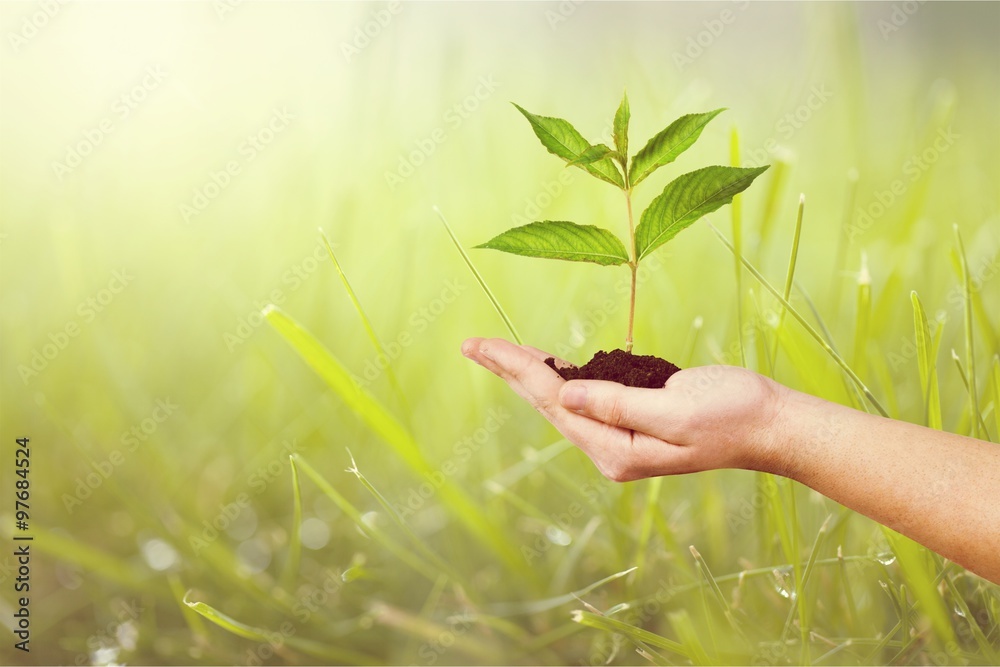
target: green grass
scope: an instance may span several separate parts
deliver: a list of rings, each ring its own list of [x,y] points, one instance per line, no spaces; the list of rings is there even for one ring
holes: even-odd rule
[[[577,362],[625,340],[628,272],[540,262],[465,249],[527,218],[570,220],[625,231],[618,194],[541,157],[510,98],[542,112],[571,116],[583,134],[597,138],[611,110],[598,105],[628,89],[639,137],[682,114],[726,105],[729,127],[712,128],[647,195],[695,164],[773,163],[759,185],[652,257],[637,295],[636,349],[687,365],[743,364],[795,388],[870,412],[996,441],[1000,438],[1000,175],[996,77],[995,5],[924,4],[884,40],[876,22],[891,5],[748,4],[694,63],[678,69],[672,56],[722,11],[711,5],[581,5],[551,28],[550,5],[409,5],[350,63],[339,48],[381,6],[244,4],[220,20],[208,6],[181,3],[152,14],[84,4],[68,8],[20,52],[0,55],[0,340],[2,344],[3,503],[10,498],[9,446],[16,435],[32,438],[32,664],[89,664],[101,658],[136,664],[994,664],[1000,657],[1000,589],[800,485],[768,475],[731,470],[614,485],[503,383],[459,354],[467,336],[510,336]],[[130,88],[146,62],[162,62],[170,76],[61,183],[50,166]],[[229,160],[240,160],[241,173],[187,225],[177,210]],[[297,118],[251,161],[238,146],[284,104]],[[17,370],[71,321],[81,329],[26,385]],[[395,189],[384,178],[439,126],[446,136]],[[912,181],[904,165],[950,126],[960,136]],[[135,277],[89,320],[79,310],[123,268]],[[898,178],[905,191],[868,225],[863,217]],[[23,7],[0,5],[3,34],[19,28]],[[0,555],[0,608],[11,608],[14,594]],[[806,104],[814,86],[833,92],[817,109]],[[3,505],[0,538],[9,542],[14,515]],[[805,104],[810,118],[796,126],[778,124]],[[0,663],[24,663],[5,636]],[[471,95],[478,107],[462,117],[453,108]],[[500,85],[476,100],[482,76]],[[156,420],[158,399],[179,407]]]

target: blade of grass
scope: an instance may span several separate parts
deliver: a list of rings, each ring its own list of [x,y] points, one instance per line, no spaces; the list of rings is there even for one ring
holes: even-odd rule
[[[292,454],[292,465],[300,466],[305,473],[320,489],[347,517],[351,519],[364,534],[372,538],[401,561],[409,566],[415,571],[424,576],[433,584],[442,573],[430,564],[399,543],[385,532],[379,528],[364,521],[361,513],[299,454]]]
[[[682,347],[683,352],[680,357],[682,363],[686,367],[692,364],[693,357],[699,338],[705,320],[700,316],[696,316],[692,321],[691,326],[685,339],[685,343]]]
[[[847,184],[845,202],[841,219],[841,227],[838,239],[831,285],[833,292],[833,305],[832,312],[839,313],[840,309],[841,293],[840,282],[841,276],[845,270],[846,254],[847,245],[845,241],[849,238],[851,224],[853,219],[859,178],[857,170],[852,167],[847,174]]]
[[[537,614],[577,600],[604,585],[628,575],[635,571],[636,567],[630,567],[590,584],[583,588],[563,595],[545,599],[525,602],[495,603],[491,605],[489,610],[492,615],[501,616],[509,616],[521,614]]]
[[[438,207],[434,205],[433,210],[440,219],[453,243],[458,250],[467,266],[473,274],[478,283],[505,324],[518,345],[524,344],[512,322],[500,304],[473,263],[471,259],[455,235],[445,217]]]
[[[324,231],[320,228],[319,233],[329,255],[335,267],[354,308],[360,317],[368,337],[380,359],[386,359],[385,370],[390,383],[406,419],[409,415],[409,407],[397,377],[394,371],[391,358],[386,354],[383,346],[338,260]]]
[[[800,664],[809,664],[811,660],[807,615],[807,606],[802,599],[805,594],[804,586],[805,582],[805,575],[802,564],[799,524],[796,500],[796,482],[789,478],[785,479],[789,500],[789,517],[793,556],[791,560],[793,567],[793,575],[795,579],[795,588],[796,594],[792,603],[798,611],[800,630]]]
[[[649,541],[652,535],[653,521],[655,514],[659,512],[658,502],[662,486],[662,477],[656,477],[648,481],[647,493],[644,505],[635,554],[633,559],[639,572],[644,572],[644,568]]]
[[[971,611],[965,599],[960,593],[954,583],[953,578],[946,575],[943,579],[951,593],[955,604],[969,627],[971,633],[987,662],[994,664],[1000,663],[1000,653],[995,646],[988,641],[974,615]]]
[[[764,485],[764,492],[768,502],[768,513],[774,528],[778,533],[781,546],[787,563],[794,564],[797,559],[793,545],[789,522],[786,518],[777,479],[773,474],[764,474],[762,481]]]
[[[605,658],[605,664],[609,664],[615,661],[621,640],[627,641],[631,643],[639,655],[656,665],[663,666],[671,664],[666,658],[656,651],[648,644],[629,634],[615,633],[611,638],[614,648],[610,655]],[[616,605],[607,612],[603,612],[582,599],[578,601],[585,606],[584,612],[593,614],[598,618],[606,618],[618,622],[625,623],[611,618],[616,614],[629,609],[627,604]],[[571,616],[575,621],[576,611]]]
[[[350,664],[367,665],[380,664],[375,658],[351,649],[338,647],[274,631],[267,630],[240,622],[204,602],[188,600],[189,593],[182,599],[185,605],[218,626],[239,637],[278,648],[281,644],[276,645],[275,638],[279,638],[285,645],[312,656]]]
[[[999,441],[1000,439],[1000,354],[994,356],[992,371],[993,397],[994,399],[994,416],[996,424],[996,434]]]
[[[911,300],[914,316],[914,325],[920,378],[925,410],[925,425],[940,430],[942,429],[940,396],[936,364],[937,346],[933,344],[925,311],[916,291],[911,291]]]
[[[868,267],[867,253],[861,251],[861,264],[857,280],[857,292],[855,326],[853,354],[853,367],[860,376],[868,376],[868,358],[867,349],[870,332],[871,308],[871,278]]]
[[[855,628],[858,617],[858,610],[857,605],[852,588],[852,579],[848,576],[847,565],[842,552],[842,546],[838,544],[837,551],[837,557],[839,568],[839,574],[841,578],[841,590],[843,591],[845,599],[844,601],[847,614],[848,628],[852,633],[856,632]]]
[[[800,664],[811,664],[809,635],[810,617],[808,617],[813,607],[805,601],[807,585],[814,569],[818,553],[826,536],[833,515],[828,515],[821,526],[814,541],[810,556],[799,581],[796,585],[796,595],[792,602],[793,607],[789,611],[782,634],[782,638],[786,638],[792,624],[793,617],[797,612],[800,628],[800,639],[801,645]]]
[[[962,273],[962,290],[964,309],[964,318],[966,357],[968,372],[968,386],[970,405],[972,416],[972,437],[979,438],[980,424],[982,419],[978,404],[977,379],[976,361],[974,351],[974,340],[971,285],[967,258],[962,237],[957,224],[953,228],[960,260]]]
[[[276,306],[271,305],[264,309],[264,317],[268,322],[304,360],[371,430],[394,449],[413,470],[432,483],[434,470],[423,456],[414,438],[379,401],[357,383],[346,369],[314,336]],[[530,577],[532,572],[526,570],[523,561],[471,499],[458,488],[447,482],[442,485],[435,484],[444,503],[469,531],[503,559],[510,569]]]
[[[290,455],[289,459],[292,481],[293,503],[293,522],[289,544],[289,550],[288,559],[280,579],[283,588],[291,592],[298,574],[301,557],[301,538],[302,508],[300,487],[297,468],[294,460]]]
[[[651,645],[663,649],[685,658],[691,658],[689,648],[677,642],[618,620],[587,611],[576,610],[572,612],[571,619],[576,623],[608,632],[621,634],[633,641]]]
[[[890,662],[883,660],[878,657],[889,645],[893,636],[901,629],[902,625],[900,621],[897,621],[893,628],[878,642],[864,661],[864,664],[890,664]]]
[[[839,351],[830,331],[811,297],[800,284],[798,287],[798,291],[808,307],[816,324],[820,328],[818,330],[831,348],[839,354]],[[841,378],[844,384],[845,390],[855,401],[854,405],[858,409],[867,410],[864,396],[859,389],[851,380],[848,376],[842,374]]]
[[[740,256],[740,260],[756,279],[776,298],[780,301],[785,308],[821,346],[850,378],[862,392],[874,408],[883,416],[888,417],[888,414],[866,385],[854,371],[843,359],[821,336],[805,319],[802,315],[787,302],[781,295],[763,276],[757,269],[744,258]],[[725,237],[713,226],[709,223],[710,227],[720,240],[732,253],[736,251]]]
[[[958,354],[954,349],[951,349],[951,355],[967,392],[971,392],[969,378]],[[985,425],[985,421],[982,418],[981,414],[970,412],[970,420],[975,423],[978,423],[983,429],[981,437],[988,440],[989,436]]]
[[[784,151],[779,151],[772,157],[772,174],[762,210],[760,226],[760,236],[763,241],[769,238],[776,216],[786,180],[790,172],[789,154]],[[759,247],[765,246],[762,241]]]
[[[564,590],[570,577],[576,570],[580,560],[587,552],[587,548],[602,523],[601,517],[593,516],[584,527],[580,534],[576,536],[569,548],[565,557],[561,559],[557,570],[552,578],[551,590]]]
[[[805,196],[803,192],[800,196],[792,243],[784,288],[784,298],[786,302],[790,302],[791,293],[796,266],[798,252],[804,211]],[[773,367],[777,357],[779,336],[775,335],[774,343],[771,352],[771,366]],[[779,332],[784,323],[785,313],[784,309],[779,309],[778,320],[775,330]]]
[[[169,573],[167,579],[172,593],[177,603],[186,624],[197,644],[203,645],[207,643],[208,639],[208,635],[206,626],[202,616],[194,611],[186,604],[184,600],[186,592],[179,578],[176,573]]]
[[[465,632],[455,630],[450,626],[419,617],[404,609],[379,601],[370,604],[370,611],[376,622],[385,627],[393,628],[413,638],[424,641],[424,646],[458,651],[466,656],[470,664],[481,664],[490,661],[491,657],[496,654],[497,648],[486,643],[483,637],[473,637],[466,635],[468,628],[464,628]],[[453,641],[446,645],[441,642],[450,636]]]
[[[680,642],[688,654],[689,659],[696,665],[711,665],[718,664],[717,660],[709,657],[702,643],[687,611],[682,609],[668,614],[668,619]]]
[[[452,566],[446,562],[437,554],[428,548],[425,542],[419,538],[405,522],[393,506],[376,488],[359,469],[351,451],[346,449],[351,462],[350,467],[345,471],[355,475],[364,488],[373,496],[386,513],[401,530],[413,546],[426,560],[448,576],[453,581],[462,585],[469,590],[474,590],[466,579]]]
[[[743,328],[743,293],[742,284],[743,270],[738,260],[734,257],[738,341],[739,339],[741,366],[747,367],[745,351]],[[737,255],[742,254],[742,198],[739,194],[732,198],[730,207],[731,213],[733,240]],[[730,139],[730,165],[734,167],[741,167],[739,132],[735,125],[731,128]]]
[[[503,486],[511,486],[521,480],[564,452],[574,449],[574,445],[565,439],[561,439],[539,450],[532,449],[521,450],[525,452],[523,459],[494,475],[484,482],[484,486],[488,483],[494,483]]]
[[[719,605],[725,617],[735,631],[745,640],[748,640],[743,629],[739,624],[735,616],[733,615],[731,606],[722,591],[718,583],[704,559],[694,545],[690,545],[689,550],[695,560],[697,569],[704,582],[707,583]]]
[[[882,531],[898,560],[899,566],[904,578],[923,612],[929,619],[936,635],[944,644],[955,641],[954,630],[949,619],[949,614],[937,589],[934,576],[927,563],[927,553],[926,549],[909,539],[882,526]]]

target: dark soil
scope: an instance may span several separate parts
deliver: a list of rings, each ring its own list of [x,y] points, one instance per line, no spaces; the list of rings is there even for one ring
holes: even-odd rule
[[[607,380],[629,386],[645,388],[660,388],[664,386],[668,378],[680,369],[672,363],[655,356],[630,354],[619,348],[610,352],[598,351],[590,361],[581,367],[557,368],[555,359],[551,357],[544,361],[566,380],[581,379]]]

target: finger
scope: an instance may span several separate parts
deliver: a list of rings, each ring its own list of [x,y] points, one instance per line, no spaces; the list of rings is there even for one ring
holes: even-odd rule
[[[478,352],[487,364],[496,367],[498,373],[520,395],[527,400],[538,410],[548,417],[552,416],[552,407],[559,407],[556,398],[560,386],[564,383],[563,379],[535,355],[519,346],[502,339],[488,339],[480,342]]]
[[[593,380],[575,380],[566,383],[560,388],[559,403],[565,408],[615,427],[648,433],[659,437],[675,418],[661,389],[654,389],[630,387],[613,382]]]
[[[632,439],[628,430],[613,427],[564,408],[558,401],[559,390],[566,383],[562,378],[530,352],[503,339],[478,339],[473,355],[507,382],[514,391],[528,402],[557,428],[562,434],[588,452],[612,442],[622,446]]]
[[[526,345],[522,345],[521,348],[528,352],[543,362],[550,358],[554,359],[556,366],[560,368],[567,367],[574,367],[576,366],[552,354],[531,346]]]

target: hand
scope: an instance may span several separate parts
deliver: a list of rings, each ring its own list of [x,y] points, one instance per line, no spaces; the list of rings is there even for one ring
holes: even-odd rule
[[[462,353],[502,378],[565,436],[583,450],[607,478],[621,482],[662,475],[680,474],[720,468],[740,468],[780,471],[779,439],[772,434],[787,391],[783,386],[749,370],[727,366],[707,366],[682,370],[674,374],[662,389],[632,388],[608,381],[584,380],[565,381],[543,362],[550,354],[528,346],[517,346],[505,340],[470,338],[463,343]]]

